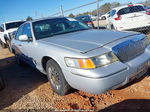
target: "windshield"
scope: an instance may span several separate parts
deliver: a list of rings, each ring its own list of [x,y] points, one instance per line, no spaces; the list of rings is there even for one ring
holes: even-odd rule
[[[6,23],[6,30],[14,28],[18,28],[20,25],[24,23],[25,22],[15,22],[11,23]]]
[[[50,19],[38,21],[33,23],[33,29],[35,36],[37,40],[49,37],[56,35],[68,33],[73,32],[84,30],[86,30],[91,29],[88,26],[83,23],[80,22],[72,18],[57,18],[53,19]]]
[[[129,6],[131,7],[127,7],[122,9],[118,11],[118,14],[121,15],[132,13],[136,12],[145,11],[144,7],[142,6]]]

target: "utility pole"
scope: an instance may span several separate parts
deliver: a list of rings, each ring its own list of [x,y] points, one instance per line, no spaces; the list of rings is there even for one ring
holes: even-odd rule
[[[97,0],[97,25],[98,27],[97,28],[99,29],[99,0]]]
[[[64,13],[62,5],[60,7],[60,13],[62,17],[64,17]]]

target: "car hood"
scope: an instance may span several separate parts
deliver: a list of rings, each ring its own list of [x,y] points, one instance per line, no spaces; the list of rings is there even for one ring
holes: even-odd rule
[[[102,47],[112,42],[116,41],[125,37],[131,36],[136,34],[138,33],[124,32],[117,31],[105,30],[84,30],[86,31],[81,31],[65,34],[54,36],[49,38],[41,39],[40,42],[44,42],[46,44],[52,44],[69,49],[82,53],[85,53],[92,50],[97,48]]]
[[[9,33],[13,33],[11,32],[17,31],[18,28],[11,28],[13,29],[8,29],[7,32]]]

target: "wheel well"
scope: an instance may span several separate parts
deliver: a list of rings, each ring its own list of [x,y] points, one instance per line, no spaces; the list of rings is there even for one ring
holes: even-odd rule
[[[50,57],[46,56],[42,58],[42,66],[45,71],[46,71],[46,64],[48,60],[53,59]]]

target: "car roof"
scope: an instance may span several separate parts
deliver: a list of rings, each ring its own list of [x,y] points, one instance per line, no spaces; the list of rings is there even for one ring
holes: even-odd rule
[[[119,10],[123,8],[129,7],[129,5],[137,6],[139,6],[139,5],[144,7],[144,5],[142,4],[128,4],[128,5],[124,5],[113,8],[112,10]]]
[[[30,23],[37,22],[42,20],[55,19],[59,18],[57,19],[62,18],[68,18],[66,17],[46,17],[42,18],[36,19],[29,21],[25,22],[27,23],[32,22]]]

